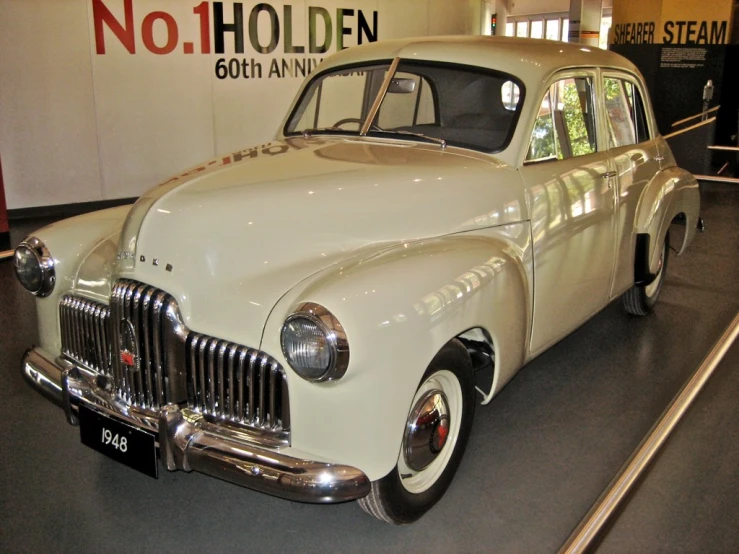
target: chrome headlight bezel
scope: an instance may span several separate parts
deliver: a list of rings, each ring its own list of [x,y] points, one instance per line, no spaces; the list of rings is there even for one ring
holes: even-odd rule
[[[16,277],[23,287],[31,293],[38,297],[45,297],[50,295],[54,288],[56,279],[55,274],[55,262],[44,242],[40,239],[36,237],[29,237],[22,241],[15,250],[13,258],[13,264]],[[28,288],[19,275],[20,251],[26,251],[36,258],[39,269],[39,287],[35,288]]]
[[[327,308],[315,303],[307,302],[300,305],[284,322],[281,331],[280,342],[283,354],[290,367],[301,377],[312,382],[318,382],[333,381],[341,378],[347,371],[349,360],[349,347],[347,337],[343,327],[336,317]],[[285,340],[285,331],[288,325],[302,319],[315,325],[323,334],[329,349],[329,362],[327,367],[321,375],[317,376],[306,375],[304,370],[294,364],[293,357],[286,347]]]

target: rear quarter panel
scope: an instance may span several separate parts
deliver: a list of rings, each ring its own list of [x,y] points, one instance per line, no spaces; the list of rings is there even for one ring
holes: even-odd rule
[[[700,195],[698,182],[691,174],[680,168],[673,166],[661,170],[654,177],[641,195],[637,209],[635,228],[635,233],[647,233],[651,237],[650,246],[650,272],[656,272],[659,259],[659,253],[670,225],[678,214],[684,214],[686,229],[682,243],[679,248],[678,254],[682,253],[688,246],[695,236],[700,206]]]

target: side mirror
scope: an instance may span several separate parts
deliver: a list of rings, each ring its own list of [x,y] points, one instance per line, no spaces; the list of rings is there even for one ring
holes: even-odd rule
[[[390,84],[388,89],[388,93],[399,94],[408,94],[414,92],[416,85],[415,80],[408,78],[393,78]]]

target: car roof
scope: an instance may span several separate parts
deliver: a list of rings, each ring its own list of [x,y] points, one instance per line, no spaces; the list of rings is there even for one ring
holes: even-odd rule
[[[385,60],[399,57],[403,59],[436,61],[478,66],[502,71],[518,77],[524,82],[537,83],[559,69],[582,67],[605,67],[621,69],[638,74],[636,67],[622,56],[593,46],[536,39],[490,36],[440,36],[387,40],[371,43],[344,50],[329,57],[319,66],[318,71],[340,66],[377,60]]]

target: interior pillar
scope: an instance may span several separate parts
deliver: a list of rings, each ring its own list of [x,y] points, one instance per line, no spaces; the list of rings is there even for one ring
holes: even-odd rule
[[[569,23],[569,42],[578,43],[594,47],[598,47],[601,22],[602,0],[570,0]]]

